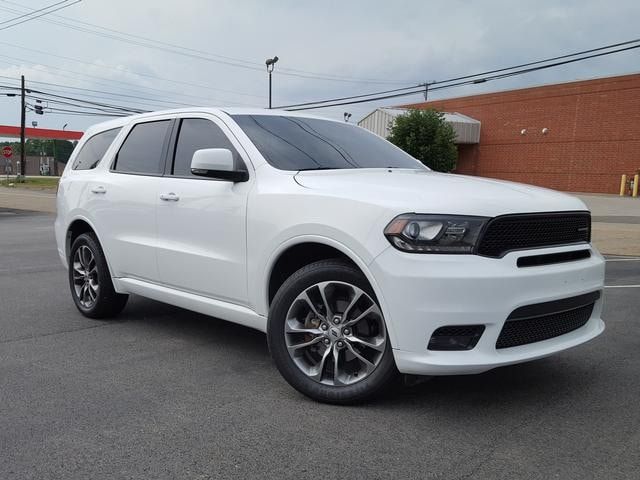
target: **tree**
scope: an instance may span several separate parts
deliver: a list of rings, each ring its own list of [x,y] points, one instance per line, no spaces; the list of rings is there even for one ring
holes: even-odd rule
[[[455,133],[451,125],[445,122],[443,113],[431,109],[427,110],[410,110],[406,113],[396,117],[390,128],[390,133],[388,140],[433,170],[443,172],[449,172],[455,169],[458,155],[457,148],[455,144]]]
[[[77,142],[73,142],[65,140],[26,139],[25,146],[25,151],[27,156],[39,156],[42,154],[49,157],[54,156],[57,161],[64,163],[66,163],[72,152]],[[14,156],[20,156],[20,142],[4,141],[0,143],[0,148],[4,146],[10,146],[13,148]]]
[[[55,159],[63,163],[67,163],[68,160],[75,147],[76,143],[66,140],[54,140],[50,143],[52,144],[53,152],[51,152],[55,155]]]

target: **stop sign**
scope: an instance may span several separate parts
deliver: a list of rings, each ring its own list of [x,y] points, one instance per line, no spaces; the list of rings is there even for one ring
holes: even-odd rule
[[[4,146],[2,149],[2,155],[6,158],[11,158],[11,157],[13,153],[12,148],[9,146]]]

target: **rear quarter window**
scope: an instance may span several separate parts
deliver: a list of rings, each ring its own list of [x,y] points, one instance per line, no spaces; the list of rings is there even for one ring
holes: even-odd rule
[[[116,129],[107,130],[93,136],[86,141],[81,148],[76,157],[72,167],[73,170],[87,170],[96,168],[111,144],[122,128],[114,128]]]

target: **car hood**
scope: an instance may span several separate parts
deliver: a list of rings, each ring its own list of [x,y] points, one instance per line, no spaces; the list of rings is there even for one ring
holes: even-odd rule
[[[505,181],[453,174],[446,174],[425,170],[387,169],[343,169],[345,170],[301,171],[295,175],[296,182],[303,187],[317,191],[326,195],[347,197],[360,202],[373,203],[402,212],[429,213],[449,213],[470,215],[491,216],[514,213],[588,210],[584,203],[576,197],[544,188]]]

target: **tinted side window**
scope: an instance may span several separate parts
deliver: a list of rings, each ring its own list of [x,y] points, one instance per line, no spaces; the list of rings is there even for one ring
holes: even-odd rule
[[[121,147],[117,155],[114,167],[116,171],[132,173],[161,174],[163,170],[164,164],[163,151],[165,139],[171,124],[171,120],[163,120],[138,124],[134,126]]]
[[[122,128],[115,128],[97,134],[87,140],[82,147],[75,160],[72,169],[75,170],[83,170],[92,169],[96,167],[119,132]]]
[[[215,124],[209,120],[194,118],[182,119],[175,151],[172,174],[178,176],[192,176],[190,166],[193,155],[196,150],[208,148],[225,148],[232,151],[237,170],[246,170],[243,163],[234,147],[221,129]]]

